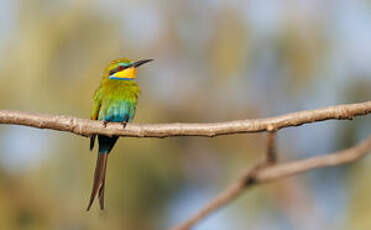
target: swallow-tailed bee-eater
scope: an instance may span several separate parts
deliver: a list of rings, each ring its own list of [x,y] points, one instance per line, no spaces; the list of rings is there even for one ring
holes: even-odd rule
[[[96,90],[94,96],[94,103],[91,115],[91,120],[99,120],[103,122],[104,126],[109,122],[122,122],[124,129],[127,123],[133,120],[135,113],[137,102],[141,92],[140,88],[135,81],[136,75],[136,68],[153,60],[151,59],[146,59],[134,62],[125,58],[120,58],[115,60],[114,60],[105,68],[103,76],[99,86]],[[100,207],[103,211],[104,207],[104,190],[108,156],[116,142],[119,136],[110,136],[98,135],[99,150],[95,169],[93,186],[87,210],[89,210],[96,196],[98,196]],[[90,150],[93,150],[96,135],[92,135],[90,139]]]

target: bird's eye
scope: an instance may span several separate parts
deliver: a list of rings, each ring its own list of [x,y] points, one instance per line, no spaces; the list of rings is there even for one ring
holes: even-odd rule
[[[117,70],[118,72],[124,70],[124,66],[121,66],[121,65],[117,67]]]

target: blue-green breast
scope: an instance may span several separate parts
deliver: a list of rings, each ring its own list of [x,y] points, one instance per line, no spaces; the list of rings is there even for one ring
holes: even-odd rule
[[[104,120],[114,122],[130,122],[134,118],[136,106],[138,99],[140,95],[140,89],[138,85],[132,80],[127,81],[125,80],[110,80],[106,82],[103,80],[101,87],[97,90],[96,95],[101,101],[101,105],[98,116],[98,120]]]

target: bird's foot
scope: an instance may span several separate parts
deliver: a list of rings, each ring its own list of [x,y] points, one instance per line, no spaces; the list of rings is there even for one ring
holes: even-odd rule
[[[108,121],[104,120],[103,121],[103,125],[105,129],[107,126]]]
[[[123,128],[125,129],[125,128],[127,124],[127,122],[125,121],[121,123]]]

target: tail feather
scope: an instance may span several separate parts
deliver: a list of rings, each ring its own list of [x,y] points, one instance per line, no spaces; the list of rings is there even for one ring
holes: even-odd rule
[[[104,208],[104,197],[105,185],[106,171],[107,165],[107,161],[106,159],[105,164],[104,168],[105,168],[103,177],[102,184],[100,188],[98,193],[98,197],[100,205],[101,210],[105,209]]]
[[[89,211],[97,194],[98,190],[99,190],[98,198],[99,198],[100,203],[100,207],[103,211],[104,207],[104,188],[106,171],[107,165],[108,153],[103,154],[98,152],[98,156],[94,175],[94,181],[92,190],[89,203],[87,209],[87,211]]]
[[[91,151],[94,147],[96,135],[92,135],[90,138],[90,149]]]

